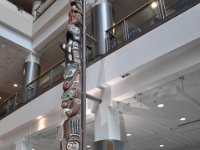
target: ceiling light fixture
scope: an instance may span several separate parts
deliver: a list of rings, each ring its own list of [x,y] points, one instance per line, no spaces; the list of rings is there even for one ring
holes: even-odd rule
[[[125,135],[127,136],[131,136],[131,134],[129,133],[127,134]]]
[[[154,2],[151,3],[151,8],[154,9],[158,6],[158,3],[154,1]]]
[[[164,104],[158,104],[157,107],[160,108],[164,107]]]
[[[92,146],[88,145],[85,147],[89,148]]]
[[[183,121],[187,120],[185,119],[187,118],[181,118],[178,120]]]
[[[0,99],[1,101],[1,96]]]
[[[14,83],[16,84],[13,84],[14,87],[18,87],[18,84]]]
[[[40,120],[42,117],[43,116],[39,116],[38,115],[37,120]]]
[[[165,146],[163,145],[158,146],[161,147],[161,148]]]
[[[36,149],[31,149],[34,150]]]

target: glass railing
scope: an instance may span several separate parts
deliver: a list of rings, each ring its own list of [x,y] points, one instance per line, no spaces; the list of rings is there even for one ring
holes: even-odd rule
[[[64,59],[59,62],[43,73],[27,85],[26,99],[26,103],[21,103],[19,94],[17,93],[15,93],[8,98],[1,102],[0,103],[0,119],[1,119],[8,115],[17,109],[21,107],[35,98],[44,93],[55,86],[62,82],[63,82],[63,75],[65,68],[65,63]],[[90,46],[87,46],[86,52],[87,54],[87,62],[88,64],[91,60],[92,62],[92,51]]]
[[[108,51],[109,51],[114,48],[127,44],[127,40],[129,42],[142,35],[141,33],[146,33],[150,28],[163,20],[165,20],[169,15],[177,13],[182,11],[179,10],[182,10],[197,2],[199,2],[199,0],[154,0],[156,1],[151,1],[142,6],[120,21],[106,31],[107,33],[107,44]]]
[[[53,87],[57,85],[63,81],[63,73],[65,68],[64,61],[63,59],[62,61],[61,61],[52,67],[47,71],[42,74],[30,83],[27,86],[26,98],[26,102],[24,103],[21,102],[20,97],[18,93],[15,93],[8,98],[1,102],[0,103],[0,119],[2,119],[19,108],[23,106],[35,98],[48,90]]]
[[[57,85],[63,81],[63,75],[65,68],[65,62],[66,61],[62,60],[45,72],[38,77],[30,83],[27,86],[27,91],[26,100],[29,101],[33,99],[47,91],[53,87]],[[92,52],[91,47],[87,46],[86,53],[87,53],[86,58],[86,63],[90,63],[88,62],[92,61]]]
[[[30,83],[27,86],[26,101],[29,101],[42,94],[63,81],[63,73],[65,68],[65,64],[64,60],[62,60],[45,72],[38,77]]]
[[[17,93],[15,93],[0,103],[0,119],[4,118],[6,116],[14,111],[20,107],[20,104],[18,100],[19,98],[19,94]]]
[[[11,96],[0,103],[0,119],[4,118],[5,117],[19,108],[23,106],[35,98],[52,88],[57,85],[63,81],[63,73],[65,68],[65,64],[64,60],[62,60],[56,64],[48,70],[39,76],[37,78],[27,85],[26,96],[26,102],[24,103],[21,102],[20,97],[18,93],[16,93],[12,95]]]

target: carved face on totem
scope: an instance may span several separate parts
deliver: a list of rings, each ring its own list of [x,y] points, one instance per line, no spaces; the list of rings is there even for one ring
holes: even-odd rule
[[[69,98],[71,99],[67,99],[67,100],[62,102],[61,106],[67,116],[67,117],[71,117],[77,114],[78,114],[79,111],[81,106],[81,100],[78,98]]]
[[[79,150],[80,145],[79,142],[74,140],[75,141],[69,141],[67,145],[67,150]]]
[[[80,23],[82,23],[82,19],[81,15],[78,11],[74,10],[71,10],[68,15],[69,17],[69,21],[68,19],[69,22],[67,23],[74,23],[74,22],[82,24]]]
[[[76,23],[80,22],[78,23],[82,23],[82,1],[80,0],[71,0],[71,9],[68,15],[69,17],[69,21],[68,19],[69,23],[77,22]]]

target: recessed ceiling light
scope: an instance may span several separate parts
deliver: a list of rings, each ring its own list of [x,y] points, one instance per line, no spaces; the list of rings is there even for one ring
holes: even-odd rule
[[[181,118],[178,120],[183,121],[187,120],[185,119],[187,118]]]
[[[158,5],[158,3],[154,1],[154,2],[151,3],[151,8],[155,9]]]
[[[34,150],[36,149],[31,149]]]
[[[89,148],[92,146],[88,145],[85,147]]]
[[[164,147],[164,145],[160,145],[159,147]]]
[[[13,84],[14,87],[18,87],[18,84],[14,83],[16,84]]]
[[[127,134],[125,135],[127,136],[131,136],[131,134],[129,133]]]
[[[164,104],[159,104],[156,106],[160,108],[164,107]]]
[[[0,99],[1,101],[1,97],[0,95]]]
[[[38,115],[37,120],[40,120],[42,117],[43,116],[39,116]]]

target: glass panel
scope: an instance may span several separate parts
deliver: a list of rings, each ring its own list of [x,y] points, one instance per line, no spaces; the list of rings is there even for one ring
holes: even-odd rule
[[[164,0],[165,7],[166,11],[166,15],[169,15],[177,11],[190,4],[191,2],[192,4],[192,0]]]
[[[63,80],[63,74],[65,67],[65,63],[64,62],[60,64],[59,65],[52,69],[52,86],[54,86],[62,82]]]
[[[49,72],[43,75],[43,76],[39,78],[39,82],[38,89],[37,93],[40,94],[44,93],[46,91],[50,88],[50,83],[51,85],[50,81],[51,83],[50,75],[51,77],[51,72]]]
[[[137,34],[153,25],[154,24],[162,19],[160,12],[158,0],[153,2],[148,4],[142,8],[137,12],[130,16],[122,22],[118,24],[111,29],[107,31],[107,33],[108,49],[109,49],[113,48],[122,43],[130,38],[135,37]]]
[[[157,1],[154,1],[136,13],[137,14],[132,15],[126,20],[128,25],[128,37],[131,38],[135,36],[140,32],[143,30],[144,30],[154,24],[161,19],[160,13]]]
[[[123,33],[124,27],[123,29],[124,24],[122,21],[121,23],[115,26],[111,29],[108,31],[107,32],[108,49],[110,49],[117,46],[118,45],[124,42],[125,40],[125,38]]]
[[[16,99],[15,101],[16,96],[15,95],[9,99],[8,102],[8,113],[10,113],[14,111],[15,109]]]
[[[45,149],[52,150],[59,150],[60,148],[61,131],[61,129],[60,127],[56,127],[49,130],[42,130],[39,132],[32,133],[29,135],[25,137],[25,139],[24,144],[27,149],[28,150],[34,150],[32,149],[39,150],[47,150]]]
[[[93,37],[89,35],[87,36],[86,37],[86,63],[87,65],[93,61],[94,55],[92,49],[96,47],[96,42],[94,38],[93,40]]]
[[[62,82],[63,80],[63,74],[65,67],[65,62],[62,62],[60,63],[41,76],[36,80],[31,83],[27,86],[27,99],[30,100],[45,92],[54,86]]]
[[[34,81],[27,86],[27,99],[30,100],[34,98],[48,90],[50,87],[50,73],[48,72],[42,76],[38,79]]]
[[[17,104],[18,94],[15,94],[11,95],[7,100],[6,98],[5,102],[1,103],[0,106],[0,119],[4,118],[5,116],[11,113],[16,110],[17,106]]]
[[[1,104],[0,107],[0,119],[4,118],[8,113],[8,102],[5,102]]]
[[[88,65],[91,61],[92,63],[93,58],[92,47],[87,46],[86,51],[86,62]],[[94,44],[93,43],[93,45],[94,45]]]

